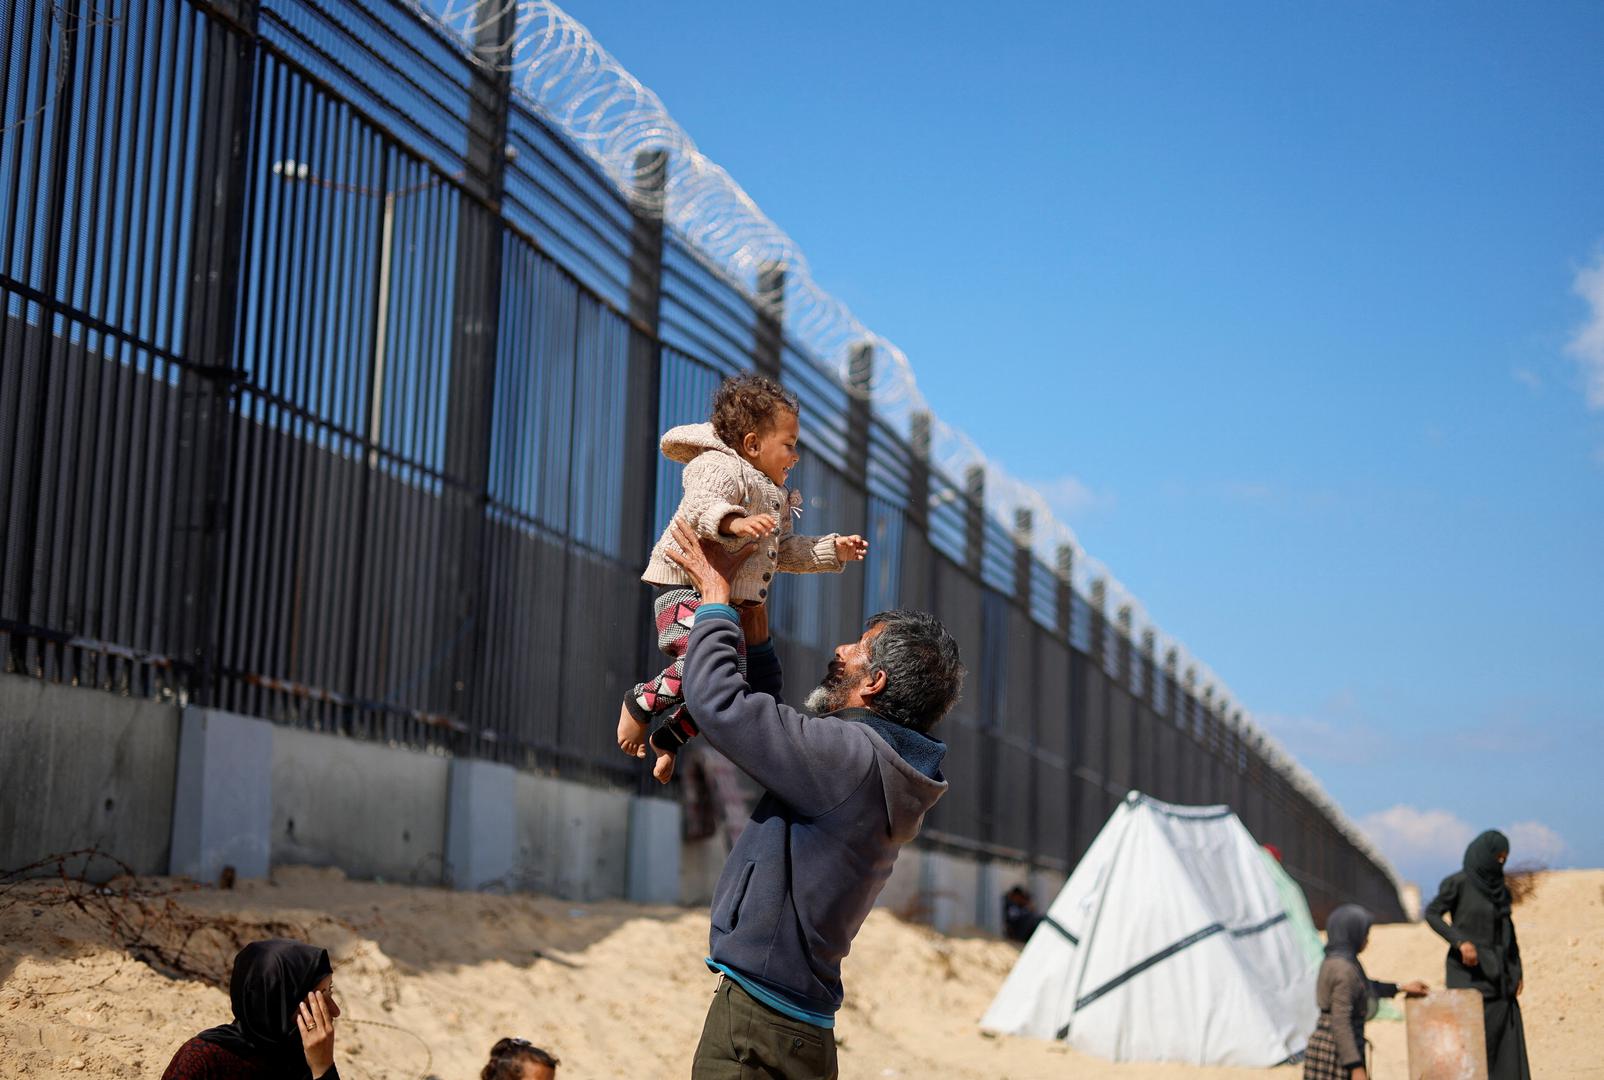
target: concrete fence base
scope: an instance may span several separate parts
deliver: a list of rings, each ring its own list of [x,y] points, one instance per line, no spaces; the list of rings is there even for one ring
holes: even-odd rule
[[[626,899],[642,903],[704,905],[710,899],[729,845],[722,832],[707,840],[682,841],[680,805],[520,771],[498,763],[450,757],[283,726],[218,710],[179,706],[0,674],[0,873],[75,849],[95,847],[143,874],[169,873],[215,883],[227,866],[240,878],[267,876],[274,865],[336,866],[352,877],[474,890],[533,891],[578,901]],[[945,931],[1001,931],[1001,895],[1012,883],[1029,881],[1043,907],[1055,895],[1063,877],[914,847],[904,849],[880,899],[881,907]],[[105,861],[90,870],[108,878],[117,867]]]
[[[233,866],[240,877],[266,877],[270,866],[273,799],[269,764],[273,754],[273,728],[265,722],[216,710],[191,708],[182,711],[172,812],[170,872],[203,881],[217,881],[225,866]]]

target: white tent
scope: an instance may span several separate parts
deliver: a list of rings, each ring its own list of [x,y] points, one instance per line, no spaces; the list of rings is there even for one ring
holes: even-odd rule
[[[1175,1061],[1200,1065],[1271,1067],[1302,1051],[1315,1025],[1314,983],[1318,965],[1302,946],[1258,845],[1228,806],[1188,807],[1166,804],[1132,791],[1113,814],[1050,907],[980,1024],[989,1031],[1065,1040],[1078,1050],[1115,1060]]]

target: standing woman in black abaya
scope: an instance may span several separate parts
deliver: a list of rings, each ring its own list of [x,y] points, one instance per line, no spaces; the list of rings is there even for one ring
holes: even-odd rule
[[[1483,997],[1489,1080],[1531,1080],[1518,997],[1523,987],[1523,971],[1511,911],[1511,896],[1502,870],[1509,853],[1509,842],[1502,832],[1489,830],[1473,840],[1465,852],[1462,870],[1446,878],[1424,914],[1431,928],[1449,942],[1445,983],[1449,989],[1476,989]]]

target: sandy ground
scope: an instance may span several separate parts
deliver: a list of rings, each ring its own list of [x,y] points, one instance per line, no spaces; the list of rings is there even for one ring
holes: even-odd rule
[[[274,881],[243,884],[238,890],[182,893],[173,909],[189,931],[186,961],[220,973],[226,963],[221,930],[244,938],[286,933],[324,944],[335,958],[338,999],[347,1013],[336,1036],[341,1071],[350,1080],[439,1076],[442,1080],[470,1080],[499,1035],[521,1035],[550,1048],[563,1059],[563,1080],[686,1076],[713,982],[700,962],[706,947],[706,912],[611,903],[578,905],[543,897],[479,895],[346,880],[334,870],[279,870]],[[0,893],[0,1075],[158,1077],[176,1046],[230,1015],[226,993],[196,978],[172,978],[111,943],[104,914],[113,910],[137,922],[137,906],[123,899],[91,902],[83,909],[59,902],[60,886],[31,882]],[[843,1077],[957,1078],[1244,1078],[1252,1071],[1127,1064],[1120,1067],[1068,1051],[1060,1045],[982,1035],[974,1026],[1017,955],[1014,946],[980,936],[945,937],[878,911],[868,921],[845,968],[847,1005],[838,1019]],[[1604,870],[1546,874],[1535,896],[1516,911],[1529,976],[1523,1003],[1535,1077],[1601,1077],[1600,1027],[1604,1027]],[[1364,960],[1375,977],[1441,982],[1443,946],[1423,925],[1378,926]],[[1376,1073],[1382,1080],[1406,1075],[1405,1031],[1401,1023],[1372,1023]],[[143,938],[173,946],[174,916],[145,904]],[[1288,1080],[1301,1071],[1283,1067],[1272,1075]]]

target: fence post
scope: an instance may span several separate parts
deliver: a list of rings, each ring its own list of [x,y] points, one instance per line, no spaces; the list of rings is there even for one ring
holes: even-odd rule
[[[1182,710],[1179,698],[1178,663],[1178,650],[1172,646],[1166,652],[1164,659],[1164,666],[1166,717],[1174,726],[1185,731],[1190,736],[1189,724]]]
[[[1116,643],[1117,655],[1118,676],[1126,689],[1134,691],[1134,669],[1132,644],[1133,622],[1133,611],[1129,603],[1119,606],[1116,615],[1118,638]]]
[[[1074,553],[1072,545],[1064,544],[1058,547],[1056,552],[1055,615],[1055,626],[1060,636],[1067,640],[1072,636],[1073,604],[1073,592],[1072,577]]]
[[[777,381],[781,380],[785,299],[786,269],[784,262],[763,262],[758,271],[756,284],[755,333],[753,355],[755,371]]]
[[[1230,804],[1241,818],[1247,811],[1243,798],[1242,786],[1244,779],[1240,769],[1240,761],[1242,753],[1242,742],[1240,728],[1233,722],[1229,701],[1223,694],[1218,701],[1218,707],[1227,742],[1227,752],[1226,757],[1228,789],[1230,793]]]
[[[867,492],[868,481],[867,468],[870,451],[871,399],[875,357],[874,346],[868,342],[861,342],[853,347],[849,356],[846,442],[848,451],[847,465],[855,481]]]
[[[1072,631],[1073,603],[1072,595],[1073,547],[1067,544],[1057,546],[1055,565],[1055,629],[1061,641],[1069,646],[1066,693],[1061,720],[1066,729],[1065,748],[1068,768],[1065,776],[1072,788],[1066,799],[1066,817],[1065,824],[1066,848],[1062,855],[1072,867],[1079,842],[1077,831],[1079,793],[1074,787],[1077,777],[1075,771],[1083,752],[1076,719],[1078,695],[1076,667],[1073,657]]]
[[[486,514],[505,235],[499,210],[505,186],[507,133],[512,79],[505,63],[471,67],[474,84],[469,94],[465,188],[488,201],[488,206],[462,198],[455,256],[451,359],[446,402],[445,475],[461,485],[453,498],[449,483],[443,494],[456,519],[444,534],[439,587],[450,622],[438,628],[452,659],[441,667],[447,682],[434,685],[431,699],[450,703],[449,713],[476,730],[482,727],[476,703],[490,563]],[[516,27],[516,12],[511,4],[498,17],[481,23],[475,45],[478,54],[499,57],[511,48]],[[458,752],[468,752],[477,745],[475,734],[456,740]]]
[[[1029,615],[1032,608],[1033,549],[1033,515],[1029,509],[1016,509],[1014,534],[1015,552],[1015,593],[1017,599]]]
[[[1117,635],[1116,650],[1118,673],[1117,680],[1128,692],[1129,707],[1128,730],[1125,736],[1128,740],[1130,769],[1129,787],[1146,792],[1149,779],[1147,765],[1143,758],[1145,748],[1142,733],[1143,724],[1140,699],[1134,693],[1135,670],[1132,639],[1133,627],[1133,612],[1130,604],[1121,604],[1116,613]]]
[[[855,494],[861,513],[861,534],[868,537],[871,532],[871,496],[869,484],[869,465],[872,421],[871,398],[874,374],[875,350],[870,342],[864,341],[854,346],[849,356],[847,391],[846,441],[847,447],[846,478],[856,489]],[[863,617],[873,613],[865,610],[865,591],[861,587],[846,594],[856,597],[858,605],[857,619],[852,619],[849,612],[842,612],[838,625],[856,627],[861,625]],[[847,528],[847,522],[843,520],[840,528]]]
[[[625,556],[642,565],[655,542],[663,361],[660,340],[666,186],[670,160],[666,149],[638,151],[634,160],[634,197],[631,201],[632,226],[631,231],[627,385],[632,389],[626,400],[630,434],[637,442],[632,469],[626,467],[618,513],[625,515],[640,509],[642,524]],[[660,655],[649,636],[637,635],[637,669],[646,672]],[[642,586],[637,602],[637,626],[652,626],[652,591]],[[639,778],[638,793],[646,794],[656,786],[643,771]]]
[[[909,441],[911,452],[909,475],[909,515],[912,522],[918,527],[923,541],[927,543],[931,505],[930,474],[931,432],[931,416],[928,411],[920,410],[911,413],[909,429]]]
[[[898,584],[899,606],[911,606],[913,597],[933,611],[937,605],[938,561],[934,556],[929,532],[932,506],[931,475],[932,420],[929,411],[917,410],[910,415],[908,436],[910,452],[907,508],[909,529],[904,530],[902,561]],[[919,553],[917,557],[909,557],[914,550]]]
[[[1192,803],[1197,801],[1194,791],[1192,761],[1194,744],[1180,708],[1177,673],[1179,651],[1173,646],[1165,651],[1162,673],[1155,676],[1163,679],[1164,691],[1164,705],[1161,715],[1163,719],[1175,732],[1174,741],[1176,760],[1176,801]]]
[[[969,570],[978,576],[982,573],[985,523],[985,471],[983,466],[971,465],[965,471],[965,563]]]
[[[1008,651],[1023,645],[1031,650],[1031,669],[1033,676],[1040,661],[1039,632],[1035,627],[1032,609],[1032,589],[1034,537],[1032,512],[1026,508],[1016,508],[1014,525],[1015,565],[1014,581],[1016,601],[1022,609],[1031,635],[1023,642],[1012,641],[1005,621],[1004,635],[1009,636]],[[1028,815],[1027,824],[1027,847],[1032,866],[1041,854],[1041,823],[1036,812],[1040,798],[1040,777],[1037,765],[1041,740],[1042,710],[1032,694],[1028,716],[1030,755],[1029,775],[1026,779]],[[1016,693],[1026,692],[1027,688],[1019,687]],[[1039,676],[1032,679],[1039,686]]]
[[[1091,582],[1091,595],[1089,599],[1091,637],[1089,643],[1093,677],[1102,680],[1101,707],[1097,722],[1100,726],[1101,757],[1096,766],[1103,789],[1102,812],[1105,817],[1116,806],[1121,794],[1109,790],[1112,783],[1113,742],[1116,735],[1113,729],[1111,682],[1107,669],[1107,622],[1106,618],[1107,580],[1099,576]]]
[[[169,565],[170,603],[167,624],[170,654],[193,665],[189,683],[191,701],[212,706],[219,659],[222,575],[230,510],[230,470],[233,436],[231,409],[235,388],[234,356],[248,158],[250,152],[258,9],[255,0],[239,0],[230,13],[244,28],[238,31],[217,20],[204,19],[207,35],[198,127],[202,134],[197,154],[197,188],[184,351],[191,364],[180,371],[174,510],[175,519]]]
[[[1142,714],[1146,725],[1152,764],[1150,784],[1154,796],[1171,801],[1178,801],[1167,772],[1173,767],[1173,749],[1176,743],[1167,734],[1167,726],[1158,710],[1158,672],[1156,662],[1156,632],[1148,625],[1141,633],[1137,661],[1140,665],[1142,676],[1142,691],[1136,700],[1137,711]],[[1171,748],[1172,753],[1166,757],[1164,751],[1166,747]]]
[[[5,362],[26,365],[31,353],[38,369],[30,384],[36,389],[31,420],[23,418],[28,410],[19,406],[20,431],[16,445],[19,458],[27,463],[25,487],[18,516],[6,522],[8,533],[17,540],[13,583],[17,620],[25,625],[35,622],[35,600],[45,583],[36,572],[35,560],[43,545],[39,536],[42,503],[46,490],[46,438],[51,390],[51,370],[60,338],[51,330],[53,320],[44,318],[39,333],[29,335],[25,319],[19,320],[22,335],[20,347],[4,341],[5,324],[12,322],[9,311],[0,312],[0,343],[9,345]],[[75,91],[77,40],[83,24],[82,0],[54,5],[54,17],[48,20],[46,34],[61,32],[53,101],[56,114],[47,158],[42,153],[33,160],[51,178],[46,199],[44,242],[40,251],[29,251],[41,261],[39,280],[46,291],[53,293],[65,244],[56,241],[61,234],[68,183],[71,123],[67,119]],[[30,673],[29,653],[37,650],[38,674],[49,676],[44,644],[24,630],[9,638],[16,672]],[[0,615],[6,611],[4,600],[8,583],[0,575]],[[15,48],[10,38],[14,30],[8,17],[3,49]],[[11,72],[20,92],[31,75]],[[32,48],[28,29],[21,30],[24,50]],[[28,401],[30,380],[24,374],[22,400]],[[15,248],[4,255],[12,261],[19,255]],[[9,430],[5,440],[9,452],[13,444]],[[29,267],[22,267],[22,277],[28,278]]]
[[[1145,699],[1156,714],[1159,712],[1159,703],[1158,684],[1159,674],[1156,659],[1156,633],[1150,626],[1142,631],[1140,653],[1143,666],[1143,687]]]
[[[1091,582],[1091,595],[1089,599],[1091,636],[1089,644],[1089,652],[1096,662],[1098,669],[1106,673],[1106,622],[1105,611],[1107,587],[1106,580],[1100,576]]]
[[[638,462],[639,475],[632,478],[626,473],[621,514],[637,508],[645,508],[634,561],[642,563],[655,542],[655,516],[662,358],[659,345],[664,237],[664,204],[669,158],[666,150],[639,151],[635,158],[635,197],[632,203],[629,309],[630,329],[627,383],[635,392],[629,393],[630,429],[639,441]],[[657,651],[643,638],[643,662]],[[643,612],[650,613],[650,601],[643,589]]]
[[[629,303],[629,316],[655,337],[659,327],[662,274],[664,202],[669,158],[666,149],[639,151],[634,158],[634,197],[631,207],[632,214]]]
[[[1201,804],[1213,801],[1213,785],[1212,776],[1213,762],[1207,718],[1202,714],[1196,691],[1197,677],[1195,665],[1188,665],[1182,677],[1180,700],[1188,722],[1188,727],[1199,749],[1199,766],[1194,772],[1194,801]]]

